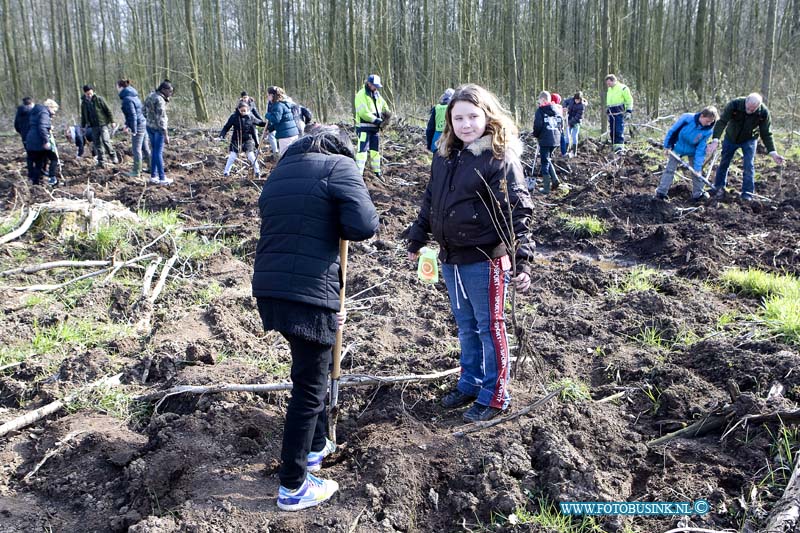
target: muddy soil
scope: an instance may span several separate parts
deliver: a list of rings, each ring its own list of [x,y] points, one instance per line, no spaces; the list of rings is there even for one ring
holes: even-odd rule
[[[710,501],[711,513],[688,517],[612,517],[573,521],[570,531],[657,532],[684,525],[757,531],[786,485],[787,469],[776,463],[776,423],[742,427],[720,441],[724,427],[697,438],[679,438],[659,447],[647,442],[687,425],[713,409],[733,402],[729,390],[738,389],[735,405],[740,416],[796,408],[800,398],[800,357],[796,347],[766,334],[750,316],[760,307],[757,299],[734,295],[719,286],[717,276],[730,265],[797,274],[800,259],[800,168],[791,161],[782,173],[762,156],[757,158],[757,192],[770,199],[744,204],[733,191],[721,200],[692,205],[687,181],[674,184],[669,203],[651,198],[664,163],[660,152],[640,145],[622,156],[610,155],[608,146],[586,140],[576,158],[555,160],[565,185],[549,197],[537,196],[532,232],[539,248],[532,292],[517,296],[517,314],[532,352],[512,379],[512,413],[539,399],[556,382],[584,383],[592,398],[560,397],[516,420],[463,437],[451,435],[463,427],[460,410],[444,411],[437,401],[454,380],[342,391],[338,451],[326,461],[323,474],[337,480],[342,488],[329,504],[299,513],[281,513],[275,506],[282,421],[288,395],[239,393],[173,396],[157,406],[132,403],[122,418],[100,404],[60,412],[0,440],[0,532],[313,532],[546,531],[541,512],[562,501]],[[204,241],[223,244],[213,256],[181,263],[155,306],[151,335],[120,334],[91,343],[72,342],[70,350],[49,349],[0,371],[0,422],[6,422],[104,376],[122,373],[120,390],[127,399],[180,384],[269,383],[288,379],[288,345],[275,333],[264,334],[248,287],[259,222],[257,204],[261,184],[238,165],[230,178],[222,178],[226,149],[203,131],[176,134],[166,150],[166,167],[176,184],[165,189],[125,175],[131,160],[128,140],[116,139],[125,163],[105,170],[65,152],[62,183],[54,189],[29,186],[18,138],[0,138],[0,215],[55,197],[80,198],[89,184],[97,198],[119,201],[133,211],[177,210],[184,226],[216,226],[197,231]],[[458,366],[458,343],[444,284],[421,285],[406,257],[402,235],[415,216],[430,168],[420,129],[391,130],[384,143],[383,179],[365,176],[382,221],[377,237],[351,247],[345,373],[384,375],[443,371]],[[82,319],[122,325],[135,323],[141,311],[134,304],[143,273],[135,272],[37,298],[8,288],[0,290],[0,346],[36,342],[44,328]],[[57,259],[105,259],[80,253],[80,246],[58,240],[46,223],[39,223],[18,240],[0,248],[0,270]],[[598,237],[575,236],[562,223],[565,215],[596,215],[608,229]],[[71,279],[84,271],[62,270],[0,278],[4,288]],[[643,264],[657,270],[651,289],[619,290],[631,270]],[[660,346],[638,342],[644,331],[658,331],[664,341]],[[767,392],[775,382],[784,385],[783,397],[766,402]],[[594,402],[619,393],[615,401]]]

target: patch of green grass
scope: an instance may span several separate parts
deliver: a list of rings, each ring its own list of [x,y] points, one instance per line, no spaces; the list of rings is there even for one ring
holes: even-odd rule
[[[117,338],[130,335],[134,332],[130,326],[112,323],[101,323],[88,319],[71,318],[48,327],[40,327],[38,321],[34,321],[33,336],[29,342],[0,347],[0,366],[24,360],[32,356],[43,355],[63,356],[75,349],[86,349],[97,346]]]
[[[689,328],[682,328],[678,333],[676,337],[672,341],[673,345],[679,345],[689,347],[703,339],[693,330]]]
[[[800,427],[789,428],[782,423],[776,432],[772,432],[769,427],[764,426],[770,437],[770,456],[773,460],[765,466],[767,471],[765,476],[761,479],[760,486],[770,486],[781,490],[786,487],[797,463],[800,458]]]
[[[29,308],[40,306],[49,306],[53,304],[57,299],[53,296],[49,294],[45,293],[34,293],[29,295],[24,299],[23,303],[24,307]]]
[[[585,216],[580,216],[562,215],[561,219],[564,227],[577,237],[594,237],[603,234],[607,229],[606,223],[596,217],[591,215]]]
[[[671,342],[663,336],[663,332],[658,328],[654,326],[645,326],[640,329],[638,334],[633,337],[633,339],[643,346],[654,348],[660,350],[667,350],[670,348]]]
[[[532,511],[523,506],[519,506],[508,518],[498,514],[500,518],[497,522],[512,526],[525,525],[534,527],[536,531],[546,531],[552,533],[605,533],[595,517],[587,516],[575,516],[563,514],[555,503],[544,497],[539,497],[533,506],[536,510]]]
[[[21,210],[15,215],[13,214],[5,218],[0,221],[0,236],[6,235],[18,227],[22,221],[23,210]]]
[[[651,411],[653,414],[657,413],[661,406],[661,401],[660,399],[663,393],[663,392],[659,387],[652,385],[648,383],[643,383],[645,384],[639,388],[644,394],[651,404]]]
[[[788,343],[796,345],[800,345],[800,290],[795,294],[785,295],[778,295],[767,297],[763,303],[762,314],[764,320],[769,331],[784,339]]]
[[[220,252],[224,245],[220,240],[210,240],[203,236],[199,236],[193,233],[182,234],[178,244],[180,257],[186,260],[203,261]]]
[[[735,323],[739,317],[738,313],[734,311],[726,312],[719,316],[716,323],[716,330],[723,330],[727,327]]]
[[[121,420],[129,420],[135,417],[137,411],[142,409],[141,405],[134,400],[134,396],[118,386],[103,383],[92,387],[86,386],[74,392],[70,400],[65,407],[70,412],[89,409],[98,411]]]
[[[654,280],[659,276],[659,272],[655,269],[640,265],[630,270],[622,279],[618,279],[610,289],[611,294],[626,294],[632,292],[652,290],[658,290]]]
[[[731,290],[747,295],[759,297],[763,299],[759,315],[757,319],[762,321],[770,333],[779,337],[789,344],[800,345],[800,279],[790,274],[781,275],[765,272],[752,268],[745,271],[740,269],[729,269],[721,275],[722,282]]]
[[[584,383],[580,381],[568,378],[564,378],[548,384],[548,390],[552,391],[555,390],[562,389],[559,395],[559,399],[563,401],[568,401],[577,403],[591,400],[591,397],[589,387]]]
[[[165,209],[158,211],[153,211],[141,210],[137,213],[147,227],[153,228],[163,232],[169,229],[174,229],[180,224],[180,219],[178,211],[174,209]]]
[[[800,280],[792,275],[780,275],[751,268],[744,270],[736,268],[732,268],[725,271],[720,277],[721,282],[730,290],[743,294],[759,297],[766,297],[779,295],[800,294]]]
[[[211,283],[197,290],[193,293],[193,297],[195,305],[206,306],[222,294],[223,290],[222,286],[214,280]]]
[[[126,223],[115,222],[98,228],[95,233],[88,236],[88,243],[91,251],[98,257],[102,259],[106,259],[113,256],[122,257],[128,257],[133,250],[128,238],[129,227]]]

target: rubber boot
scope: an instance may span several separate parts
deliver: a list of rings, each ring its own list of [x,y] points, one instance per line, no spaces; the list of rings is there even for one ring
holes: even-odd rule
[[[542,176],[542,188],[538,191],[542,194],[546,195],[550,193],[551,189],[551,178],[549,174]]]
[[[141,161],[134,161],[133,166],[130,172],[126,173],[128,177],[139,177],[141,172]]]
[[[552,186],[553,189],[557,189],[560,185],[560,182],[555,171],[555,167],[551,164],[549,171],[550,171],[550,175]]]

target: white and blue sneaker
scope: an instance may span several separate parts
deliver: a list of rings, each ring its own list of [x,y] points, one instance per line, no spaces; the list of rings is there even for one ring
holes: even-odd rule
[[[318,452],[310,452],[307,457],[307,472],[317,472],[321,470],[323,459],[332,453],[336,450],[336,444],[331,440],[326,438],[326,443],[323,449]]]
[[[293,491],[280,485],[277,502],[277,506],[282,510],[287,511],[296,511],[311,507],[316,506],[328,500],[338,490],[339,486],[337,482],[333,480],[325,480],[318,478],[307,472],[307,476],[302,486]]]

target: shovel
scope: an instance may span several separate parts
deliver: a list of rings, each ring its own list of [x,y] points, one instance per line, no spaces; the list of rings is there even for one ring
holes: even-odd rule
[[[339,388],[339,381],[341,373],[341,362],[343,338],[343,329],[341,326],[337,331],[336,338],[332,353],[332,364],[330,388],[330,396],[328,426],[329,439],[336,444],[336,427],[339,411],[339,400],[338,396]],[[340,313],[345,310],[346,281],[348,254],[348,240],[340,240],[339,250],[341,277],[342,281],[339,295],[340,307]]]
[[[713,186],[708,179],[704,177],[701,173],[696,172],[690,165],[681,159],[681,157],[671,150],[667,150],[669,156],[673,158],[683,167],[687,170],[693,175],[699,179],[706,185],[711,188],[713,188]]]

